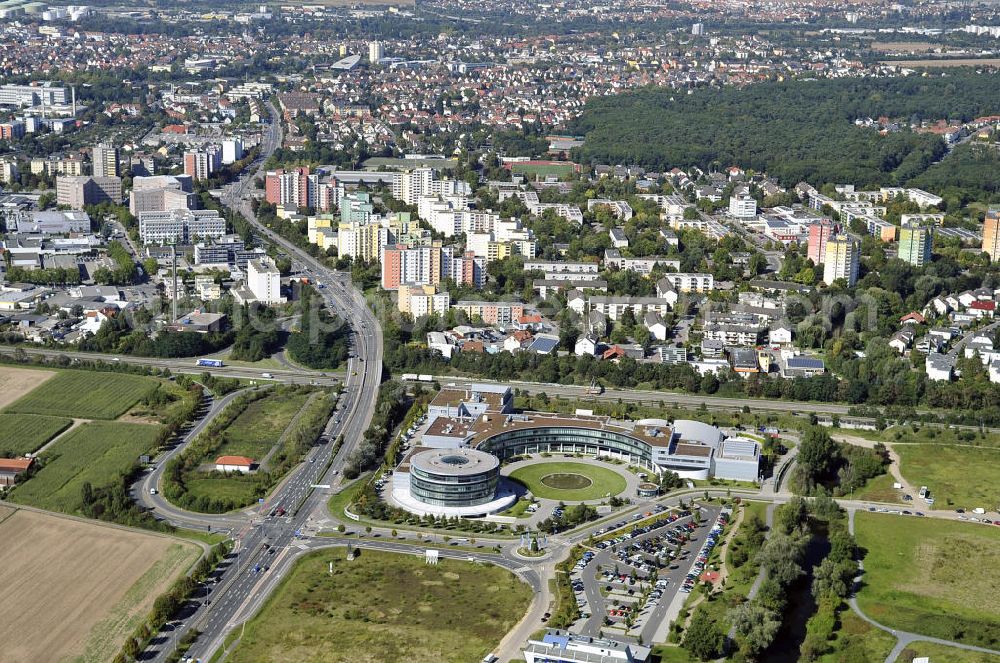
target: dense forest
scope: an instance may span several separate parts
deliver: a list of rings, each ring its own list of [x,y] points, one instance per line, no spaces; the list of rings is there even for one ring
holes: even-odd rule
[[[1000,150],[995,145],[975,144],[958,145],[951,153],[940,162],[933,165],[907,184],[935,192],[946,200],[949,210],[972,201],[987,203],[1000,202]]]
[[[817,185],[828,182],[850,182],[864,187],[906,182],[922,173],[946,153],[940,137],[903,130],[880,135],[875,129],[856,126],[855,119],[886,116],[904,123],[943,119],[964,121],[995,112],[1000,105],[1000,74],[959,73],[933,78],[918,77],[767,82],[743,88],[702,89],[687,95],[669,89],[648,88],[617,96],[590,99],[583,115],[568,127],[566,132],[586,135],[586,145],[573,151],[575,159],[588,163],[637,164],[656,169],[695,166],[706,168],[733,165],[769,172],[787,186],[805,180]]]

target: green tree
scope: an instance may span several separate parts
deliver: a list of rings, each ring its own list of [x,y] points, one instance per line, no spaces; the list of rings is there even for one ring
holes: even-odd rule
[[[694,656],[703,661],[713,660],[722,654],[722,650],[724,643],[724,635],[710,617],[704,607],[699,607],[693,616],[690,624],[685,633],[682,646]]]
[[[758,655],[771,645],[781,625],[780,614],[756,601],[749,601],[742,604],[731,612],[731,619],[737,631],[742,637],[741,650],[747,658],[756,659]]]

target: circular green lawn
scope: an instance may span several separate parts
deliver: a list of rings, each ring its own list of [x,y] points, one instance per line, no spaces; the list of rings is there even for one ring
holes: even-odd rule
[[[567,501],[579,501],[600,499],[610,495],[616,495],[624,491],[627,486],[625,478],[613,470],[595,465],[572,462],[543,462],[518,468],[508,476],[525,486],[537,498]]]

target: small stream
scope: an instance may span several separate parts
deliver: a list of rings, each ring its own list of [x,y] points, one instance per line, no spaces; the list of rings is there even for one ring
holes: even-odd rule
[[[816,610],[817,605],[811,591],[814,569],[830,552],[831,546],[827,537],[826,522],[813,520],[811,524],[813,535],[805,550],[805,560],[804,567],[806,574],[791,586],[788,595],[788,603],[783,624],[771,646],[758,659],[770,663],[796,663],[799,659],[800,647],[806,636],[806,623]]]

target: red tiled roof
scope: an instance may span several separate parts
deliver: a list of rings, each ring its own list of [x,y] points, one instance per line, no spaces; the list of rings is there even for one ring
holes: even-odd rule
[[[0,458],[0,471],[13,472],[22,472],[28,469],[33,463],[35,459],[29,458],[18,458],[14,459],[8,458]]]
[[[625,352],[620,346],[616,345],[604,351],[602,355],[602,359],[606,360],[616,358],[621,358],[625,356]]]
[[[244,466],[249,467],[254,464],[254,460],[248,457],[240,456],[227,455],[225,456],[221,456],[217,459],[215,464],[218,465]]]

